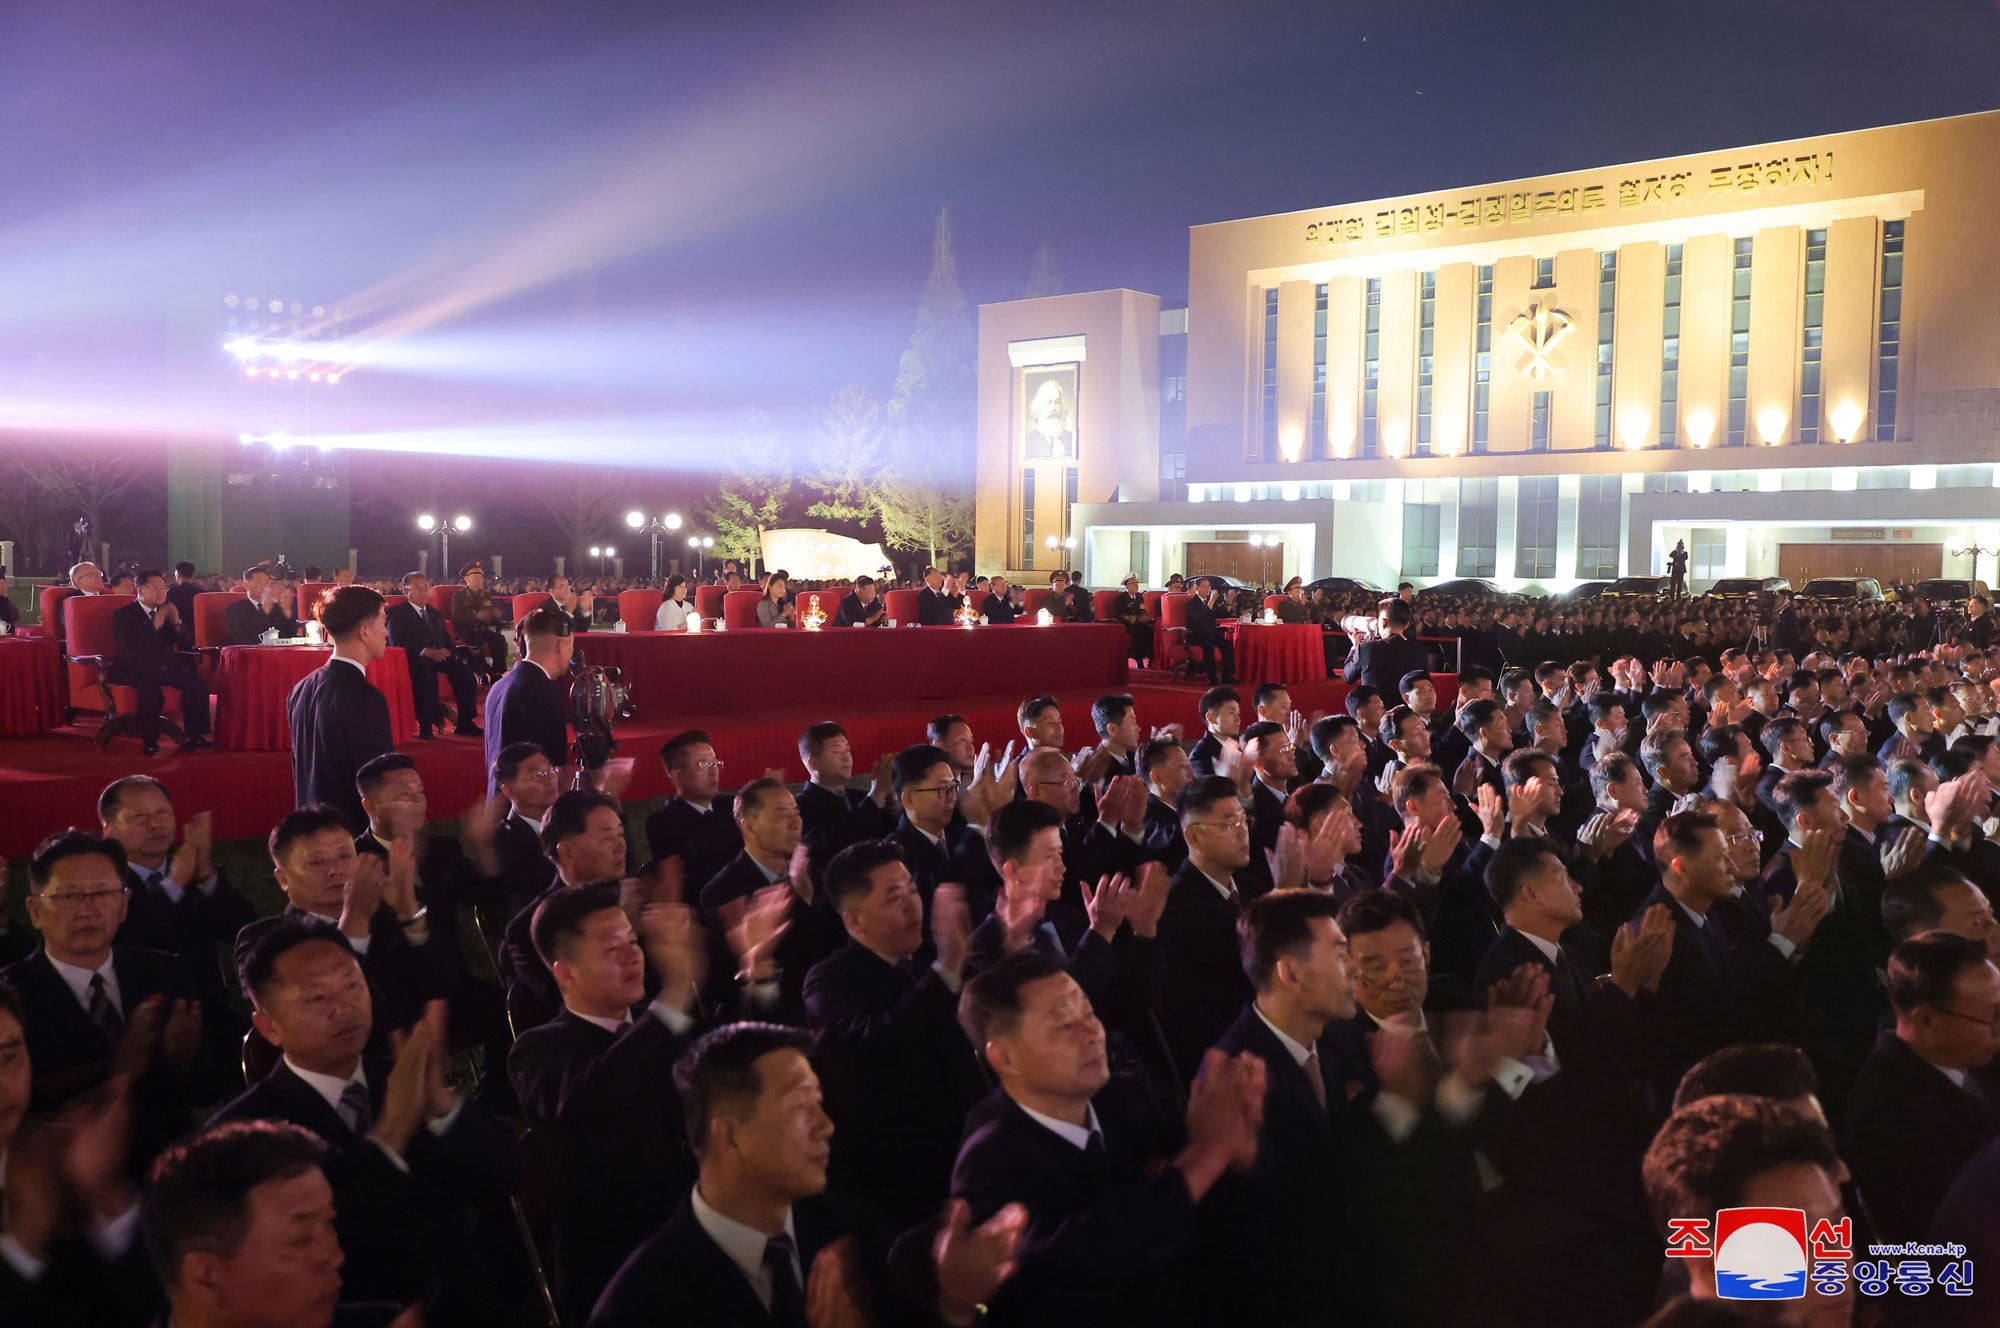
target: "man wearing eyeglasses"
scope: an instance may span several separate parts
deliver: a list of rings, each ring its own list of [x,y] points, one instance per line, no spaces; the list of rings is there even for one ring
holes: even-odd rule
[[[719,791],[723,765],[705,732],[691,729],[668,740],[660,750],[675,795],[646,821],[645,832],[652,858],[657,862],[673,855],[682,858],[685,882],[696,892],[723,869],[742,849],[742,837],[734,817],[731,797]]]
[[[32,956],[0,972],[0,979],[21,998],[34,1072],[33,1111],[50,1112],[102,1085],[113,1071],[135,1074],[133,1088],[133,1166],[141,1169],[170,1142],[193,1127],[186,1079],[201,1050],[201,1008],[183,964],[174,955],[112,944],[126,911],[125,854],[118,841],[71,829],[44,840],[35,851],[29,869],[28,917],[43,939]]]
[[[1205,1051],[1221,1037],[1254,994],[1238,953],[1238,923],[1248,903],[1267,888],[1247,870],[1251,859],[1250,825],[1234,779],[1214,776],[1197,780],[1182,791],[1178,804],[1189,857],[1172,879],[1158,931],[1159,972],[1172,978],[1163,982],[1159,1005],[1160,1022],[1177,1071],[1184,1080],[1193,1077]]]
[[[961,781],[950,758],[942,748],[921,743],[899,753],[891,765],[892,792],[901,810],[901,820],[887,838],[899,846],[929,918],[931,901],[939,883],[968,884],[968,907],[975,924],[991,910],[995,890],[991,863],[986,861],[982,831],[963,822],[954,827],[953,818],[960,805]],[[984,808],[970,805],[967,813],[985,822]],[[918,955],[919,962],[926,965],[934,956],[927,948]]]
[[[1929,1230],[1932,1213],[1962,1165],[2000,1129],[1990,1065],[2000,1047],[2000,975],[1981,942],[1934,930],[1900,943],[1889,960],[1889,999],[1896,1017],[1893,1031],[1882,1034],[1856,1082],[1849,1101],[1843,1151],[1875,1222],[1879,1240],[1917,1239]]]

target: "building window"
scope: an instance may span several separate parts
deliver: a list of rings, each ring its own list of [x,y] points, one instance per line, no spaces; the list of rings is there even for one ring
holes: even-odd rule
[[[1378,455],[1378,419],[1377,412],[1380,363],[1379,355],[1381,302],[1381,278],[1369,278],[1366,283],[1366,305],[1364,351],[1362,443],[1360,455],[1371,459]]]
[[[1035,488],[1036,472],[1032,469],[1025,469],[1022,473],[1021,493],[1022,497],[1022,560],[1020,566],[1025,569],[1034,569],[1037,545],[1035,530]]]
[[[1261,451],[1256,455],[1263,460],[1274,460],[1277,454],[1278,299],[1280,294],[1275,287],[1265,290],[1263,383]]]
[[[1493,269],[1491,265],[1480,265],[1477,270],[1476,331],[1474,370],[1472,444],[1470,450],[1474,455],[1487,452],[1490,399],[1492,314],[1493,310]]]
[[[1900,350],[1900,305],[1903,280],[1904,221],[1898,220],[1884,223],[1879,327],[1876,432],[1877,441],[1895,440]]]
[[[1533,393],[1529,450],[1535,452],[1547,452],[1550,447],[1550,412],[1551,390],[1538,390]]]
[[[1797,441],[1801,444],[1816,444],[1820,441],[1819,432],[1824,298],[1827,230],[1807,230],[1802,326],[1803,330],[1799,404],[1797,412]]]
[[[1559,480],[1553,476],[1523,477],[1518,480],[1515,577],[1530,578],[1553,576],[1555,569]]]
[[[1487,477],[1461,480],[1459,503],[1457,576],[1490,577],[1495,575],[1497,551],[1497,503],[1498,479]]]
[[[1419,503],[1405,502],[1403,506],[1403,537],[1400,575],[1407,577],[1434,577],[1439,574],[1441,507],[1438,503]]]
[[[1577,576],[1586,579],[1615,578],[1618,574],[1622,524],[1623,477],[1616,475],[1584,475],[1580,477],[1577,519]]]
[[[1329,299],[1327,283],[1317,283],[1315,289],[1314,361],[1310,440],[1307,455],[1314,460],[1322,460],[1325,456],[1326,422],[1326,390],[1327,340]]]
[[[1607,251],[1599,255],[1600,273],[1598,300],[1598,328],[1595,393],[1594,445],[1597,450],[1609,450],[1612,446],[1612,400],[1617,258],[1616,251]]]
[[[1431,456],[1435,319],[1436,301],[1436,271],[1421,273],[1418,343],[1417,413],[1415,456]]]
[[[1078,502],[1078,468],[1074,466],[1065,467],[1065,501],[1068,506],[1072,507]]]
[[[1725,530],[1720,528],[1693,528],[1689,536],[1689,561],[1688,574],[1690,582],[1711,582],[1726,575],[1727,535]]]
[[[1659,429],[1656,447],[1670,448],[1676,445],[1678,428],[1677,399],[1681,319],[1682,269],[1682,245],[1666,245]]]
[[[1161,453],[1161,462],[1160,479],[1169,481],[1185,479],[1185,453]]]
[[[1741,446],[1745,444],[1747,429],[1747,387],[1753,252],[1754,240],[1746,237],[1734,240],[1734,264],[1732,276],[1731,325],[1731,354],[1728,385],[1728,446]]]
[[[1163,400],[1167,403],[1177,403],[1185,401],[1186,391],[1186,376],[1167,376],[1162,380],[1163,388]]]
[[[1554,258],[1544,258],[1536,260],[1537,267],[1534,289],[1551,289],[1555,287]]]

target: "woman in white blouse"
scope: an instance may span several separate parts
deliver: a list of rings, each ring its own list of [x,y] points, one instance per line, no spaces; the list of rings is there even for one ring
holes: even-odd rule
[[[666,597],[663,601],[656,616],[655,630],[666,631],[685,631],[689,622],[695,615],[695,606],[687,601],[688,582],[684,576],[676,575],[670,579]]]

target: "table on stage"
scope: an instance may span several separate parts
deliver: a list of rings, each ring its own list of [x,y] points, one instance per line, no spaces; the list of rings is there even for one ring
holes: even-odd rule
[[[55,639],[17,636],[0,637],[0,735],[32,735],[59,728],[65,706],[67,686],[61,646]]]
[[[255,645],[222,647],[220,671],[214,685],[216,745],[230,750],[287,751],[291,748],[286,703],[293,686],[332,656],[331,648],[302,645]],[[395,741],[399,744],[412,738],[418,729],[407,659],[402,649],[392,649],[367,669],[369,679],[387,698]]]
[[[686,632],[591,633],[575,638],[577,651],[591,664],[619,668],[639,719],[660,720],[676,712],[711,715],[818,704],[836,718],[844,707],[874,703],[1092,688],[1115,690],[1127,682],[1129,636],[1118,624],[1009,625],[971,627],[775,629]]]
[[[1326,679],[1327,675],[1321,628],[1314,624],[1268,624],[1239,622],[1234,625],[1237,678],[1247,683],[1266,682],[1293,683]]]

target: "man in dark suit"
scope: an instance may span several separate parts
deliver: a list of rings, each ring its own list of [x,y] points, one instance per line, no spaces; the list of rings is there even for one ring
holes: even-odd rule
[[[574,644],[567,616],[545,609],[536,609],[516,629],[524,653],[509,672],[492,686],[486,701],[486,761],[490,770],[503,748],[518,742],[533,742],[555,760],[567,762],[570,744],[565,707],[565,679],[573,656]]]
[[[942,886],[932,901],[929,929],[937,959],[920,971],[913,962],[926,937],[922,902],[894,844],[879,839],[842,850],[826,872],[826,893],[850,937],[846,945],[813,967],[803,987],[807,1024],[820,1034],[815,1059],[827,1093],[828,1111],[838,1129],[829,1171],[834,1192],[868,1202],[898,1229],[934,1216],[945,1197],[966,1113],[985,1091],[971,1049],[954,1019],[967,958],[969,925],[962,889]]]
[[[1162,862],[1170,874],[1178,870],[1187,857],[1186,843],[1181,831],[1177,800],[1181,792],[1195,776],[1184,749],[1179,742],[1164,738],[1150,740],[1140,748],[1136,758],[1137,774],[1147,785],[1143,856],[1148,860]]]
[[[831,626],[880,626],[886,624],[886,603],[880,598],[875,580],[866,574],[855,578],[853,590],[842,598],[834,614]]]
[[[340,812],[356,834],[367,825],[354,780],[362,764],[395,747],[387,700],[367,677],[367,667],[382,657],[388,645],[382,595],[363,586],[351,585],[332,591],[322,603],[321,622],[334,640],[334,657],[296,684],[287,700],[296,804],[300,807],[325,804]]]
[[[1428,668],[1429,649],[1409,636],[1415,622],[1409,604],[1398,598],[1383,600],[1378,612],[1376,639],[1365,639],[1359,635],[1352,636],[1354,643],[1343,669],[1343,676],[1348,683],[1364,682],[1386,697],[1398,695],[1401,681],[1408,673]]]
[[[203,591],[197,577],[197,570],[193,562],[181,561],[173,567],[174,580],[168,591],[168,603],[175,607],[180,621],[180,644],[183,649],[192,650],[197,645],[194,632],[195,616],[195,597]]]
[[[478,1301],[482,1286],[466,1275],[467,1210],[506,1202],[522,1182],[516,1144],[503,1124],[478,1103],[460,1098],[445,1082],[446,1042],[443,1004],[435,1002],[409,1030],[392,1062],[364,1055],[375,1019],[369,987],[352,948],[338,931],[290,918],[260,934],[241,969],[257,1030],[282,1055],[266,1076],[218,1113],[217,1120],[278,1120],[312,1131],[330,1148],[327,1167],[346,1240],[345,1288],[352,1298],[408,1303],[423,1298],[442,1280],[448,1302],[466,1306]]]
[[[478,709],[478,682],[470,666],[454,652],[445,615],[430,604],[431,584],[423,573],[411,572],[402,579],[406,603],[389,607],[386,617],[389,646],[405,651],[419,715],[420,737],[429,738],[443,726],[439,676],[449,679],[457,712],[456,733],[461,736],[480,736],[482,731],[475,721]]]
[[[731,799],[720,791],[722,764],[705,731],[689,730],[668,739],[660,753],[675,794],[645,822],[645,832],[651,856],[656,861],[675,855],[683,860],[685,880],[696,892],[739,853],[743,842],[734,817]]]
[[[991,1301],[991,1323],[1003,1325],[1153,1325],[1192,1322],[1198,1277],[1216,1274],[1188,1257],[1200,1249],[1198,1228],[1228,1169],[1253,1165],[1266,1094],[1265,1069],[1253,1056],[1208,1055],[1182,1126],[1164,1116],[1134,1081],[1110,1074],[1104,1031],[1086,997],[1058,958],[1031,951],[1010,956],[969,983],[961,1004],[961,1024],[1001,1085],[972,1113],[952,1177],[952,1194],[967,1201],[973,1221],[985,1221],[1013,1202],[1027,1207],[1028,1225],[1015,1276]]]
[[[810,778],[796,798],[802,824],[801,841],[807,848],[816,880],[836,854],[853,843],[882,837],[892,829],[895,822],[888,810],[891,756],[886,752],[874,767],[867,792],[847,787],[854,771],[854,758],[848,734],[838,723],[827,721],[808,726],[799,739],[799,753]]]
[[[1185,641],[1191,658],[1200,660],[1212,689],[1220,683],[1233,684],[1236,680],[1236,663],[1233,637],[1221,629],[1218,616],[1221,612],[1215,584],[1207,578],[1199,578],[1192,596],[1184,605],[1186,616]]]
[[[158,752],[164,688],[174,689],[181,699],[182,751],[199,750],[210,746],[209,688],[200,675],[194,657],[178,652],[179,612],[166,602],[167,588],[163,575],[148,569],[137,580],[138,599],[116,610],[111,617],[118,648],[108,674],[113,683],[134,688],[137,693],[133,724],[148,756]]]
[[[1469,803],[1476,803],[1479,787],[1490,787],[1505,801],[1506,786],[1501,764],[1512,749],[1512,735],[1505,708],[1495,699],[1474,700],[1459,710],[1456,725],[1466,742],[1467,753],[1452,775],[1452,792]]]
[[[515,1028],[532,1028],[553,1019],[564,1006],[560,991],[533,935],[534,918],[540,906],[567,888],[616,883],[623,879],[628,849],[622,812],[615,799],[597,790],[569,790],[556,797],[539,828],[541,852],[553,871],[553,878],[545,891],[519,910],[507,925],[496,969],[507,989],[507,1003]]]
[[[1252,995],[1237,952],[1237,924],[1250,899],[1263,891],[1263,883],[1249,873],[1250,835],[1248,820],[1233,780],[1213,776],[1191,784],[1180,797],[1181,825],[1190,856],[1173,878],[1159,928],[1159,971],[1163,975],[1157,1015],[1176,1067],[1183,1080],[1192,1079],[1204,1055]]]
[[[592,629],[596,595],[589,591],[577,592],[567,576],[558,575],[551,580],[549,597],[540,607],[560,613],[570,621],[572,634],[586,634]]]
[[[114,1071],[134,1075],[132,1166],[138,1175],[169,1142],[192,1127],[189,1087],[201,1053],[200,1008],[183,964],[169,953],[113,946],[113,938],[126,911],[125,858],[117,841],[70,829],[40,843],[29,866],[28,915],[43,941],[30,957],[0,971],[0,979],[20,996],[33,1070],[33,1109],[49,1113],[103,1084]]]
[[[803,1019],[803,985],[810,968],[844,946],[847,936],[837,916],[813,885],[806,856],[800,852],[800,816],[790,789],[775,779],[761,778],[745,785],[736,796],[735,809],[744,849],[700,889],[699,900],[704,919],[723,933],[731,931],[754,902],[776,907],[774,899],[782,903],[785,922],[776,943],[776,958],[781,974],[773,1016],[795,1024]]]
[[[1896,1016],[1894,1029],[1883,1034],[1862,1070],[1849,1098],[1843,1150],[1882,1240],[1917,1240],[1930,1230],[1932,1216],[1958,1171],[2000,1128],[1988,1068],[2000,1046],[1993,1029],[2000,1018],[2000,970],[1987,960],[1983,943],[1936,930],[1899,943],[1889,962],[1889,999]]]
[[[892,793],[901,809],[901,818],[886,838],[897,845],[928,912],[932,896],[940,883],[972,884],[981,894],[989,895],[983,906],[971,905],[974,915],[982,917],[990,905],[990,893],[996,887],[980,836],[957,817],[964,788],[946,751],[924,743],[902,750],[891,764]],[[982,808],[972,809],[984,819]]]
[[[243,573],[244,595],[228,606],[225,618],[228,645],[253,645],[259,643],[265,631],[275,630],[280,639],[296,639],[304,634],[294,612],[294,592],[286,585],[277,581],[269,567],[261,564]]]
[[[1236,740],[1242,728],[1242,696],[1231,686],[1211,686],[1203,695],[1198,706],[1206,730],[1187,753],[1189,763],[1196,777],[1206,778],[1219,773],[1215,767],[1223,749],[1223,742]]]
[[[944,576],[936,567],[927,567],[925,573],[923,586],[918,593],[918,624],[926,626],[950,626],[961,603],[944,589]]]
[[[378,1043],[386,1047],[387,1033],[417,1019],[429,1001],[447,998],[461,970],[449,953],[449,941],[434,937],[428,914],[417,899],[415,861],[398,849],[389,858],[359,853],[343,819],[329,808],[302,808],[287,814],[270,833],[269,844],[275,878],[289,901],[282,912],[250,923],[237,936],[233,963],[239,979],[262,933],[293,922],[342,933],[373,989],[372,1005],[379,1020]]]

